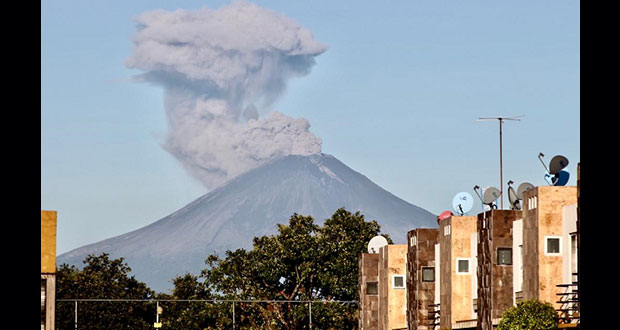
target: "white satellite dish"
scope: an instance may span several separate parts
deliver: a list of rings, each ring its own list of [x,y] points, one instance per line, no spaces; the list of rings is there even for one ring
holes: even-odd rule
[[[521,208],[520,204],[520,200],[517,194],[517,193],[511,185],[514,183],[511,179],[508,183],[508,194],[510,205],[512,210],[520,210]]]
[[[494,187],[489,187],[485,189],[484,188],[483,203],[491,207],[492,209],[497,207],[493,204],[501,195],[501,194],[500,190]]]
[[[379,253],[379,249],[384,246],[388,245],[387,239],[385,237],[381,236],[375,236],[369,241],[368,246],[368,253]]]
[[[452,203],[453,209],[461,215],[462,215],[468,212],[472,209],[473,205],[473,199],[472,195],[466,192],[458,192],[453,199]]]
[[[523,200],[526,192],[534,188],[535,188],[535,186],[527,182],[524,182],[520,184],[517,190],[517,195],[520,200]]]

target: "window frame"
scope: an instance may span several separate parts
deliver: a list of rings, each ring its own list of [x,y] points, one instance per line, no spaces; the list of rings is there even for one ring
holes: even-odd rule
[[[513,251],[512,247],[497,247],[496,252],[497,257],[496,260],[496,264],[502,266],[511,266],[514,264],[514,260]],[[510,263],[500,263],[500,250],[505,250],[510,251]]]
[[[406,289],[405,276],[401,274],[394,274],[396,275],[392,275],[392,288],[395,289]],[[401,277],[402,279],[402,286],[396,286],[396,284],[395,282],[397,277]]]
[[[544,237],[544,255],[547,256],[562,256],[562,236],[559,236],[547,235],[545,236]],[[558,239],[558,252],[548,252],[548,247],[549,249],[548,243],[550,239]]]
[[[369,281],[367,282],[366,283],[366,289],[365,294],[367,295],[374,296],[378,295],[378,282],[376,281]],[[374,284],[376,289],[376,293],[369,293],[368,288],[369,288],[369,284]]]
[[[456,258],[456,274],[459,275],[471,275],[471,258]],[[461,272],[459,269],[459,262],[462,261],[467,261],[468,268],[467,272]]]
[[[435,267],[425,266],[424,265],[421,269],[421,281],[424,283],[431,283],[435,282],[436,276],[435,271]],[[424,271],[426,270],[432,270],[432,274],[433,278],[432,280],[425,280],[424,277]]]

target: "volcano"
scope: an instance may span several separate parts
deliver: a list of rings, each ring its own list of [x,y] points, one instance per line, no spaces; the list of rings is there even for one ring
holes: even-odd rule
[[[389,234],[394,243],[405,243],[407,231],[420,227],[433,228],[437,226],[435,215],[403,200],[383,189],[361,174],[353,170],[331,155],[316,154],[308,156],[284,156],[239,175],[175,212],[151,224],[131,232],[78,248],[57,257],[59,264],[65,263],[79,267],[83,266],[82,262],[88,254],[109,253],[111,258],[124,257],[136,278],[156,291],[165,292],[173,287],[171,280],[176,276],[188,273],[199,274],[208,255],[215,253],[222,255],[227,249],[234,250],[238,248],[251,249],[253,237],[278,233],[276,223],[287,224],[291,214],[311,215],[319,225],[341,207],[352,212],[360,211],[367,220],[376,220],[381,226],[381,232]]]

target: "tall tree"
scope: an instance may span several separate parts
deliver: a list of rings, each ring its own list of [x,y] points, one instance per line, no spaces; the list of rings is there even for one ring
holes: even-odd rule
[[[276,300],[281,301],[267,304],[249,303],[239,304],[236,322],[240,328],[287,329],[305,329],[309,327],[309,304],[295,302],[304,300],[353,301],[359,300],[357,294],[358,258],[359,254],[365,251],[367,242],[380,231],[380,227],[376,221],[365,221],[364,216],[357,212],[353,214],[341,207],[321,226],[315,224],[313,217],[292,214],[288,225],[278,224],[278,235],[258,237],[254,239],[252,251],[241,249],[226,252],[223,259],[215,255],[209,256],[206,261],[207,267],[201,274],[206,289],[226,299]],[[313,327],[323,329],[352,329],[357,327],[356,316],[357,304],[321,303],[312,305],[312,318]]]
[[[125,263],[123,258],[117,259],[110,259],[108,254],[104,253],[100,256],[90,255],[84,260],[85,266],[80,270],[74,266],[62,264],[57,271],[57,299],[152,299],[154,292],[143,283],[130,276],[131,268]],[[78,302],[78,325],[80,329],[106,330],[111,329],[151,329],[155,316],[155,306],[146,302],[103,302]],[[56,329],[74,329],[75,313],[74,303],[63,301],[57,303],[56,314]]]

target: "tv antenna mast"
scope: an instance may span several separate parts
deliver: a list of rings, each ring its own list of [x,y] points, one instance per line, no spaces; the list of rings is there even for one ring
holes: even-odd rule
[[[486,121],[499,120],[499,137],[500,155],[499,160],[500,158],[500,187],[501,205],[501,209],[503,209],[503,201],[504,197],[503,192],[503,177],[502,154],[502,125],[504,120],[521,121],[517,118],[523,117],[525,115],[519,115],[512,117],[501,117],[503,116],[495,117],[486,117],[478,118],[477,122],[478,121]]]

